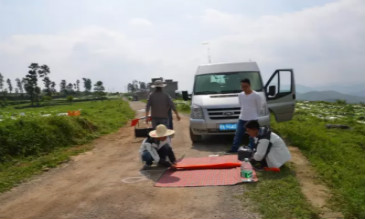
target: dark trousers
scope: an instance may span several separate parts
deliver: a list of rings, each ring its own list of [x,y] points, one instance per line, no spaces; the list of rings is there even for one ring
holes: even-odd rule
[[[252,150],[254,146],[254,139],[246,134],[246,131],[245,125],[248,121],[241,120],[239,119],[237,123],[237,126],[233,142],[231,149],[233,152],[237,152],[238,149],[242,142],[242,138],[246,135],[249,137],[249,143],[248,145]]]
[[[142,160],[146,162],[146,165],[151,166],[153,162],[154,159],[152,157],[150,153],[146,150],[144,150],[142,154]]]
[[[152,118],[152,128],[155,129],[156,129],[156,127],[160,124],[162,124],[165,125],[168,129],[169,125],[169,119],[167,118]]]
[[[172,162],[173,164],[176,160],[174,153],[172,150],[171,146],[168,144],[166,144],[163,146],[157,151],[159,155],[160,159],[159,164],[170,167]],[[166,161],[166,157],[168,157],[170,161],[171,162]]]
[[[171,108],[168,112],[168,120],[169,118],[168,127],[166,128],[173,130],[173,122],[172,111]]]

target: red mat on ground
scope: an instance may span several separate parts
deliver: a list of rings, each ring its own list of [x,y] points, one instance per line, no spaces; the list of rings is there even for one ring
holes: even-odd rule
[[[244,178],[240,178],[240,167],[234,167],[236,168],[218,169],[204,169],[182,170],[167,170],[160,178],[155,185],[157,187],[177,187],[200,186],[206,186],[229,185],[234,185],[243,182]],[[185,158],[181,161],[177,164],[181,166],[196,165],[212,165],[226,163],[235,163],[239,162],[236,155],[228,155],[224,156],[212,157],[190,158]],[[254,182],[258,181],[255,171],[253,172],[254,178]]]

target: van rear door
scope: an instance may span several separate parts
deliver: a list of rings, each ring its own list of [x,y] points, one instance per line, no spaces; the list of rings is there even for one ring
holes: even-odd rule
[[[277,122],[279,122],[291,120],[293,116],[295,108],[295,104],[296,94],[295,89],[294,74],[293,69],[277,69],[272,75],[268,81],[265,86],[265,92],[267,99],[268,107],[270,111],[274,113]]]

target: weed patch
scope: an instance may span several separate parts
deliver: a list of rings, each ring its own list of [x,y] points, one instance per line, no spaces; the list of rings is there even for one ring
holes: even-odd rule
[[[365,218],[365,165],[365,153],[364,149],[365,139],[365,126],[356,119],[360,117],[361,113],[364,109],[355,105],[350,107],[342,104],[317,103],[309,102],[306,106],[304,102],[299,104],[299,109],[292,121],[284,123],[277,123],[271,120],[272,128],[282,136],[290,141],[290,143],[300,148],[304,155],[307,157],[321,177],[335,194],[334,199],[334,208],[342,211],[346,218]],[[326,124],[330,122],[348,125],[352,128],[348,130],[326,129]],[[325,106],[327,110],[319,110]],[[329,113],[333,110],[333,114]]]
[[[257,173],[260,180],[258,183],[248,184],[243,185],[246,191],[243,195],[242,198],[248,197],[255,202],[257,210],[263,215],[263,218],[285,218],[289,219],[296,218],[318,218],[318,213],[314,211],[301,192],[300,186],[295,175],[295,171],[292,166],[286,164],[281,168],[281,172],[278,173],[274,172],[259,172]]]

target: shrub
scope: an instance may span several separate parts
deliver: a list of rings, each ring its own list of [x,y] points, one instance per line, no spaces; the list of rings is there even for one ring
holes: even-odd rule
[[[68,95],[66,99],[68,102],[72,102],[74,98],[74,97],[70,95],[69,96]]]
[[[44,96],[43,95],[41,100],[47,102],[52,100],[52,97],[47,95]]]
[[[128,102],[117,100],[111,101],[93,101],[74,104],[71,108],[68,104],[66,107],[56,106],[44,108],[34,108],[32,112],[26,112],[26,116],[20,116],[15,120],[8,118],[0,123],[0,162],[8,161],[14,158],[33,156],[37,156],[51,152],[57,148],[72,145],[83,142],[102,134],[108,133],[115,130],[123,125],[126,121],[134,116],[134,112],[129,107]],[[63,112],[80,108],[88,108],[81,111],[81,116],[72,117],[55,115],[46,117],[39,116],[39,114],[48,114],[47,110],[53,109],[57,109]],[[12,115],[19,114],[15,110]]]
[[[23,118],[16,121],[0,127],[0,141],[1,145],[0,158],[3,161],[12,157],[25,157],[34,155],[38,155],[51,152],[53,150],[58,147],[65,146],[76,143],[74,137],[80,137],[79,133],[88,134],[77,120],[77,118],[69,117],[39,117],[35,118]],[[92,132],[89,128],[89,133]]]
[[[180,111],[184,113],[190,113],[190,102],[188,101],[189,102],[181,101],[175,101],[175,105],[176,105],[178,111]]]
[[[346,105],[346,100],[343,100],[339,99],[335,101],[337,102],[335,103],[342,105]]]

